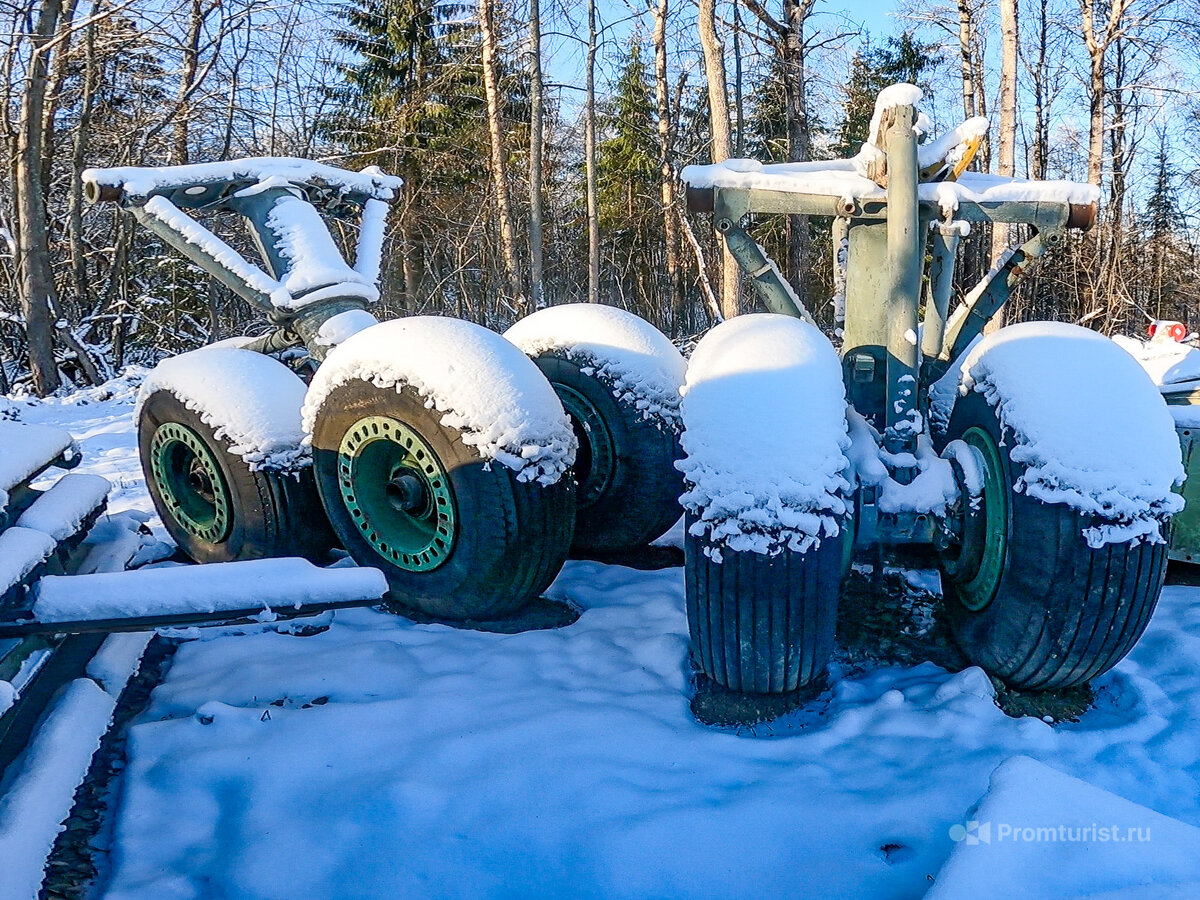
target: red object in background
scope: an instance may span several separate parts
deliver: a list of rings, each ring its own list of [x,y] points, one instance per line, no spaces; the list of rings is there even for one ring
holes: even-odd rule
[[[1187,338],[1188,332],[1186,325],[1178,321],[1164,320],[1156,320],[1149,325],[1148,332],[1149,336],[1153,338],[1172,340],[1178,342],[1182,342]]]

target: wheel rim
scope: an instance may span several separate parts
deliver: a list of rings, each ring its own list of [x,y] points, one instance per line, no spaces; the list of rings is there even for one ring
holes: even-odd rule
[[[984,481],[982,494],[969,501],[963,515],[963,532],[957,554],[943,555],[943,567],[954,580],[958,597],[963,606],[976,613],[987,607],[995,597],[1005,567],[1010,523],[1009,498],[1010,490],[1002,453],[991,433],[974,425],[962,435],[963,442],[979,451],[984,467]]]
[[[338,483],[341,499],[358,530],[374,551],[393,565],[409,571],[429,571],[443,564],[451,553],[457,533],[457,516],[448,474],[429,444],[416,432],[398,419],[381,416],[359,418],[344,434],[338,452]]]
[[[209,543],[217,543],[227,537],[232,523],[230,512],[232,504],[228,486],[214,455],[199,434],[181,423],[171,422],[158,426],[151,439],[151,469],[155,484],[171,515],[186,533]]]
[[[594,405],[580,393],[563,384],[554,382],[553,386],[569,417],[579,445],[573,469],[577,486],[577,508],[583,509],[592,506],[603,494],[611,482],[615,466],[615,445],[604,419]]]

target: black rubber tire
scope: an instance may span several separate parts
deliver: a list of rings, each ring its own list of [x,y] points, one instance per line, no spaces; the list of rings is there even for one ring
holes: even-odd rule
[[[686,608],[694,664],[707,676],[729,690],[746,693],[771,694],[794,692],[822,676],[834,646],[837,612],[846,542],[853,539],[847,522],[838,538],[824,540],[804,554],[787,550],[775,556],[719,548],[720,563],[704,552],[714,548],[708,538],[691,534],[692,513],[686,516],[685,549]]]
[[[963,605],[956,580],[943,570],[944,604],[955,638],[969,660],[1014,688],[1025,690],[1062,689],[1082,684],[1111,669],[1132,649],[1144,631],[1156,605],[1166,576],[1168,544],[1114,543],[1095,549],[1088,546],[1082,531],[1098,521],[1063,504],[1048,504],[1011,489],[1023,468],[1010,458],[1015,439],[1010,429],[1002,429],[995,413],[980,393],[973,392],[958,400],[947,429],[947,440],[958,438],[974,425],[990,433],[998,445],[1005,484],[1009,485],[1008,543],[1003,566],[992,602],[977,612]]]
[[[219,562],[297,556],[321,562],[336,543],[318,497],[311,466],[294,474],[260,469],[255,471],[222,440],[216,437],[215,430],[168,390],[156,390],[142,404],[138,423],[139,453],[149,492],[166,530],[183,553],[198,563]],[[213,456],[229,489],[231,525],[225,537],[213,543],[187,531],[168,507],[152,473],[150,454],[152,436],[160,425],[177,422],[195,432]]]
[[[666,532],[683,515],[678,500],[684,489],[682,474],[673,465],[682,457],[678,426],[661,418],[648,419],[630,403],[616,399],[610,386],[593,374],[584,373],[585,365],[556,352],[534,357],[534,361],[561,397],[563,386],[581,395],[600,417],[613,450],[606,483],[595,498],[586,497],[587,472],[579,471],[576,520],[571,552],[577,555],[612,554],[638,549]],[[590,447],[595,439],[567,409],[581,447],[576,464],[586,466],[594,457]]]
[[[503,464],[485,461],[475,448],[464,443],[460,431],[442,425],[443,413],[426,408],[423,401],[411,388],[378,387],[368,381],[354,380],[334,388],[324,399],[316,416],[313,438],[315,482],[334,530],[358,564],[380,568],[389,580],[393,600],[431,616],[448,620],[491,619],[507,616],[538,597],[555,578],[566,559],[574,522],[574,485],[566,476],[551,486],[517,480],[516,473]],[[339,493],[337,455],[344,435],[359,420],[368,416],[388,416],[401,421],[426,441],[449,476],[459,529],[449,556],[436,568],[418,572],[402,569],[376,551],[360,532]]]

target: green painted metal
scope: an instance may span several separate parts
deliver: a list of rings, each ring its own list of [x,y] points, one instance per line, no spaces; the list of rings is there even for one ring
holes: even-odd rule
[[[391,417],[377,415],[360,418],[346,431],[338,450],[339,495],[367,543],[381,556],[401,569],[420,572],[434,570],[448,560],[458,534],[457,510],[448,472],[428,442],[404,422]]]
[[[954,578],[960,600],[969,610],[980,611],[986,608],[995,596],[1004,568],[1011,528],[1010,489],[1000,450],[991,434],[982,428],[972,426],[961,438],[968,446],[976,449],[983,464],[984,483],[982,492],[978,497],[965,498],[962,520],[962,528],[956,552],[943,552],[942,559],[947,574]]]
[[[916,135],[914,129],[916,111],[911,105],[891,109],[891,120],[885,132],[888,180],[887,254],[888,282],[886,295],[888,331],[887,350],[887,391],[885,444],[891,452],[912,452],[920,426],[918,411],[917,375],[919,360],[917,333],[927,220],[922,222],[918,197],[919,178]]]
[[[1184,485],[1178,489],[1184,498],[1186,505],[1183,511],[1173,517],[1171,525],[1172,530],[1169,557],[1174,560],[1196,564],[1200,564],[1200,427],[1186,427],[1180,426],[1176,428],[1180,438],[1184,465],[1187,476]]]
[[[587,509],[597,501],[611,482],[615,472],[616,456],[615,443],[602,415],[589,400],[580,393],[565,385],[558,383],[551,383],[570,419],[579,443],[574,469],[577,486],[577,509]]]
[[[929,251],[930,261],[928,282],[925,294],[926,308],[922,332],[922,357],[935,358],[939,356],[943,347],[958,247],[962,233],[958,226],[938,223],[932,228],[929,239]]]
[[[750,278],[765,306],[769,311],[802,319],[814,324],[814,320],[776,266],[766,255],[763,249],[741,225],[747,213],[746,196],[735,193],[730,195],[718,194],[714,204],[715,228],[722,234],[727,248],[739,266]]]
[[[303,344],[313,359],[323,360],[330,346],[319,338],[319,329],[329,318],[351,309],[366,309],[367,299],[359,284],[339,281],[334,267],[326,272],[326,281],[309,284],[293,297],[295,309],[277,306],[267,288],[270,280],[285,283],[294,262],[281,251],[284,222],[290,231],[301,230],[318,259],[340,258],[340,252],[321,216],[300,187],[285,184],[247,191],[245,182],[212,179],[162,186],[145,196],[120,193],[110,198],[89,182],[89,195],[95,200],[113,199],[133,214],[140,224],[227,288],[267,314],[276,329],[246,346],[257,352],[272,353]],[[208,232],[204,226],[192,219],[183,230],[178,217],[187,217],[186,210],[229,210],[242,216],[263,263],[259,279],[247,274],[257,266],[237,258],[238,254],[210,232],[206,241],[197,241],[193,232]],[[175,215],[164,217],[161,209],[148,210],[146,204],[153,199],[165,200],[176,206]],[[366,204],[370,197],[343,193],[336,205]],[[275,215],[285,203],[290,205],[285,215]]]
[[[152,436],[150,446],[151,474],[160,493],[179,525],[190,534],[209,543],[217,543],[227,537],[232,524],[230,491],[224,476],[212,452],[194,430],[178,422],[169,422],[159,426]]]

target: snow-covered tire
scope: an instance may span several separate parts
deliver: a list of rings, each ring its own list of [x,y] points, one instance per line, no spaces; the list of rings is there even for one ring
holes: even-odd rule
[[[293,467],[289,469],[253,468],[240,454],[233,452],[228,436],[218,436],[223,424],[200,414],[168,388],[153,389],[141,400],[138,421],[139,453],[150,494],[164,526],[183,553],[200,563],[298,556],[320,561],[335,543],[317,495],[311,467]]]
[[[693,659],[704,674],[727,689],[745,693],[786,693],[807,685],[822,674],[833,647],[839,588],[852,535],[846,410],[840,362],[828,340],[811,324],[781,315],[744,315],[716,327],[699,342],[689,364],[682,406],[685,428],[681,442],[687,454],[681,465],[688,490],[681,499],[686,509],[685,566],[687,609]]]
[[[542,309],[513,326],[505,336],[528,354],[552,385],[571,420],[579,445],[573,472],[577,485],[577,514],[572,549],[578,555],[611,554],[637,549],[660,536],[679,519],[683,479],[674,464],[682,457],[680,442],[679,390],[687,366],[677,349],[653,326],[633,314],[617,308],[592,304],[572,304]]]
[[[791,693],[821,677],[834,647],[839,591],[843,573],[846,542],[851,539],[848,529],[804,553],[786,550],[776,555],[735,551],[714,546],[704,535],[693,535],[689,529],[684,537],[686,605],[694,664],[710,678],[731,691],[758,694]],[[688,527],[695,522],[691,514],[686,519]]]
[[[682,455],[677,427],[660,419],[646,418],[631,402],[614,398],[612,389],[585,366],[563,355],[547,353],[534,360],[555,389],[571,419],[580,446],[573,471],[577,486],[577,515],[571,550],[576,554],[617,553],[641,547],[663,534],[682,514],[678,499],[683,490],[683,478],[673,465]]]
[[[963,440],[976,450],[984,471],[984,493],[967,517],[965,545],[953,547],[942,555],[944,604],[955,638],[970,660],[1014,688],[1029,690],[1060,689],[1082,684],[1110,669],[1132,649],[1146,628],[1163,586],[1167,563],[1167,543],[1125,542],[1091,548],[1083,535],[1097,520],[1062,503],[1047,503],[1014,489],[1025,468],[1011,457],[1017,443],[1011,428],[1002,426],[996,412],[981,393],[971,392],[956,401],[946,432],[947,438]]]
[[[333,349],[317,371],[303,403],[302,422],[311,439],[318,488],[334,529],[357,562],[380,568],[388,578],[393,601],[441,619],[472,620],[504,618],[537,598],[556,576],[567,556],[574,524],[575,492],[569,473],[576,443],[569,420],[550,385],[523,352],[499,335],[471,322],[446,317],[416,316],[381,323],[358,332]]]
[[[327,393],[315,415],[313,443],[317,486],[335,531],[358,564],[379,568],[387,576],[395,601],[436,617],[455,620],[499,618],[517,610],[540,595],[561,569],[570,543],[574,511],[574,484],[565,476],[547,487],[535,481],[520,481],[508,466],[483,458],[475,447],[466,444],[460,431],[443,423],[444,414],[429,407],[411,387],[382,387],[357,378],[337,386]],[[401,476],[372,477],[418,456],[425,499],[417,510],[397,510],[395,518],[379,500],[389,500],[388,483]],[[366,457],[365,447],[380,446],[376,453],[395,453],[378,464]],[[370,430],[375,441],[362,445]]]

